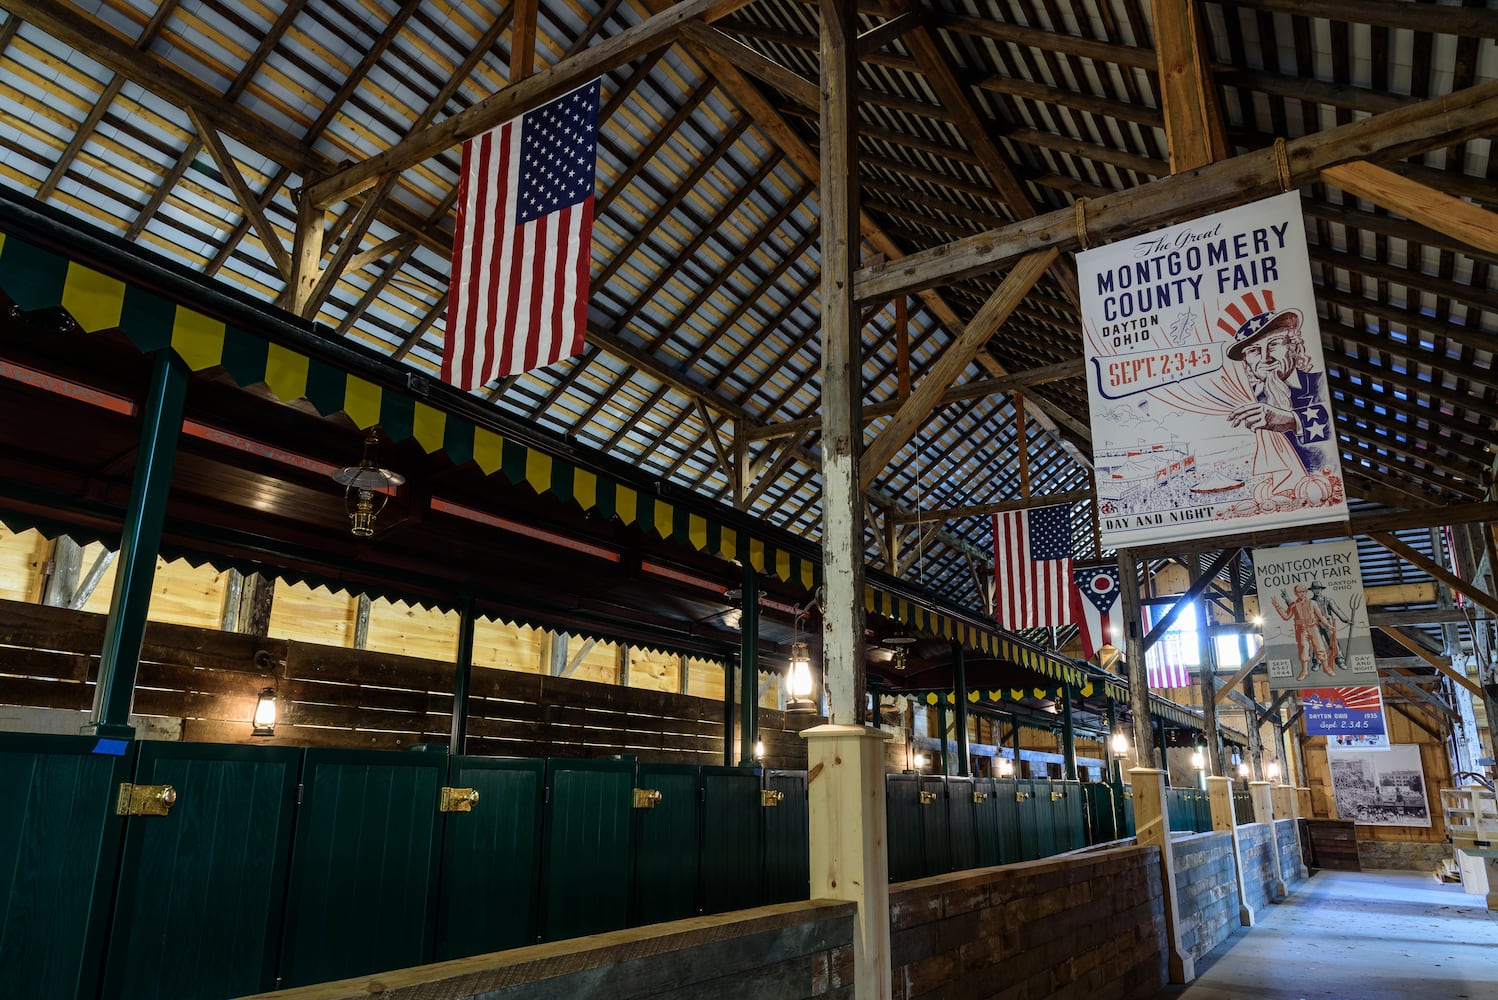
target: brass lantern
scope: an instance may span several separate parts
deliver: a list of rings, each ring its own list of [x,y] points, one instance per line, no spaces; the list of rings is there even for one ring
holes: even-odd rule
[[[332,473],[331,478],[345,489],[345,508],[349,518],[351,534],[360,537],[370,537],[374,532],[374,522],[390,500],[390,491],[406,483],[403,475],[379,466],[374,456],[379,440],[378,431],[372,428],[365,440],[361,460],[357,466],[345,467]]]

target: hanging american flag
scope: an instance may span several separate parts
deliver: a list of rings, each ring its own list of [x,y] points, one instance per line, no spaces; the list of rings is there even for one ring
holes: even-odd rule
[[[584,339],[593,217],[599,80],[464,143],[448,307],[443,380],[468,391],[496,378],[550,364],[581,351]]]
[[[1199,662],[1198,643],[1194,630],[1189,636],[1185,631],[1182,619],[1193,612],[1187,610],[1145,653],[1147,685],[1154,690],[1169,688],[1184,688],[1192,685],[1190,665]],[[1156,621],[1168,613],[1167,608],[1145,608],[1147,625],[1152,629]]]
[[[1152,656],[1147,661],[1147,683],[1151,690],[1158,690],[1168,688],[1184,688],[1192,685],[1189,671],[1185,664],[1162,656],[1157,662]]]
[[[1065,504],[994,515],[994,540],[996,587],[995,614],[1001,626],[1012,630],[1063,624],[1069,621],[1072,567],[1071,506]]]
[[[1085,659],[1092,659],[1103,646],[1110,643],[1111,617],[1119,596],[1119,573],[1117,565],[1074,569],[1071,613],[1072,619],[1078,626]]]

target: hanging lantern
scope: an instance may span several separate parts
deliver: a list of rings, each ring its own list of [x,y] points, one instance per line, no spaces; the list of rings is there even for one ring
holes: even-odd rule
[[[362,456],[358,466],[345,467],[332,473],[331,478],[345,489],[345,508],[350,521],[350,531],[354,536],[365,537],[373,536],[375,520],[389,502],[391,490],[405,484],[405,476],[377,465],[374,455],[379,439],[377,430],[371,429],[365,440]]]

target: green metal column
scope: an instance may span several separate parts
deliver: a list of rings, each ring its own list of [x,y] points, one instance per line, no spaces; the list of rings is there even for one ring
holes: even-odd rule
[[[968,733],[968,694],[965,675],[965,658],[964,649],[961,643],[955,642],[952,645],[952,657],[954,694],[956,702],[955,713],[957,768],[956,774],[965,777],[970,776]]]
[[[754,750],[757,734],[759,592],[757,575],[754,569],[746,563],[744,569],[741,620],[741,686],[740,767],[751,767],[756,765]]]
[[[1011,716],[1012,728],[1012,737],[1014,760],[1014,777],[1017,778],[1021,777],[1020,755],[1020,728],[1018,716]]]
[[[734,762],[734,748],[733,744],[735,709],[735,673],[738,657],[730,654],[725,664],[724,679],[724,703],[723,762],[724,766],[732,766]]]
[[[460,616],[451,735],[449,750],[454,757],[466,754],[466,739],[476,617],[476,603],[472,594],[463,594],[460,603]]]
[[[110,613],[103,642],[94,705],[85,731],[100,736],[131,738],[134,730],[127,724],[144,633],[177,444],[181,427],[189,371],[170,349],[157,351],[148,396],[142,411],[141,443],[122,535]]]
[[[1072,688],[1069,682],[1063,682],[1062,691],[1063,706],[1062,719],[1062,735],[1064,775],[1067,780],[1077,780],[1076,745],[1072,706]]]
[[[939,701],[936,707],[937,711],[937,726],[939,738],[940,774],[945,775],[949,773],[948,745],[947,734],[947,710],[944,702]]]

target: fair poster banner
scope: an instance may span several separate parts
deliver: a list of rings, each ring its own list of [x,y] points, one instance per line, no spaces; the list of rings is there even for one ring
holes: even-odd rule
[[[1300,702],[1307,736],[1326,736],[1328,747],[1365,746],[1362,738],[1385,735],[1385,722],[1380,688],[1375,685],[1367,686],[1301,689]]]
[[[1380,752],[1329,749],[1328,756],[1335,807],[1339,818],[1364,825],[1386,825],[1410,827],[1430,827],[1431,819],[1419,747],[1412,745],[1394,745]]]
[[[1369,686],[1377,684],[1377,670],[1367,616],[1355,540],[1346,539],[1334,542],[1255,549],[1252,553],[1265,646],[1265,656],[1270,690]]]
[[[1347,512],[1298,193],[1292,192],[1082,253],[1077,258],[1102,545],[1113,548],[1347,519]]]

